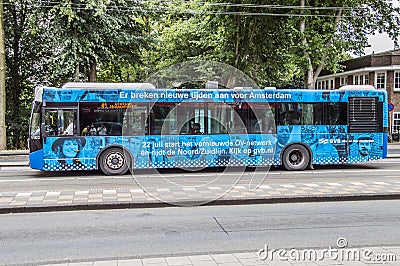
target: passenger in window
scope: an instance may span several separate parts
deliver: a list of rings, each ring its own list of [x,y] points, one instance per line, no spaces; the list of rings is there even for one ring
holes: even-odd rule
[[[98,135],[107,135],[107,130],[104,124],[101,124],[101,126],[97,128]]]
[[[198,135],[203,134],[203,132],[201,132],[201,128],[200,123],[194,123],[192,128],[191,129],[191,134]]]
[[[82,131],[81,134],[82,136],[86,136],[89,135],[90,126],[86,126]]]
[[[69,120],[69,124],[66,129],[63,133],[63,135],[73,135],[73,129],[74,127],[73,120],[71,117]]]
[[[94,125],[95,124],[91,124],[89,131],[89,135],[93,136],[97,135],[97,130]]]

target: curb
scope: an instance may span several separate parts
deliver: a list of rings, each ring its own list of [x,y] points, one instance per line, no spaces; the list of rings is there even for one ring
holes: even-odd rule
[[[0,168],[5,167],[5,168],[10,167],[27,167],[31,168],[29,167],[29,163],[28,161],[25,161],[21,162],[9,162],[3,163],[5,162],[0,162]]]
[[[217,200],[204,204],[204,201],[199,201],[195,200],[191,201],[178,201],[167,203],[166,202],[120,203],[81,204],[63,205],[32,206],[24,207],[10,207],[0,208],[0,214],[21,213],[33,213],[61,211],[71,211],[94,210],[130,209],[151,208],[184,207],[197,206],[212,206],[235,205],[266,204],[296,203],[315,202],[355,201],[380,200],[396,200],[400,199],[400,194],[356,194],[354,195],[331,195],[327,196],[293,197],[258,198],[238,199],[225,199]]]
[[[29,151],[27,150],[19,150],[15,151],[9,150],[7,151],[0,151],[0,157],[3,156],[16,156],[25,155],[29,155]]]

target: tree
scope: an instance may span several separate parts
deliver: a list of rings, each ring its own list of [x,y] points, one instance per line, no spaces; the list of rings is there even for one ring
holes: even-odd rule
[[[34,94],[34,87],[38,85],[48,85],[57,86],[67,81],[73,80],[74,72],[80,80],[89,77],[91,81],[96,81],[96,74],[99,64],[107,64],[113,60],[137,64],[140,60],[140,48],[145,47],[148,39],[145,33],[147,26],[143,24],[139,15],[135,15],[138,11],[138,5],[119,1],[75,1],[55,2],[48,0],[39,1],[29,0],[10,0],[4,7],[5,36],[7,75],[6,83],[7,101],[7,144],[9,148],[26,148],[30,107]],[[86,73],[82,75],[79,71],[83,69]]]
[[[399,9],[393,7],[391,2],[380,0],[338,0],[327,1],[307,0],[299,0],[298,9],[293,11],[293,15],[299,14],[301,16],[293,18],[293,27],[296,38],[293,40],[302,45],[293,47],[295,48],[293,52],[297,55],[297,62],[304,70],[305,74],[304,83],[307,88],[314,88],[317,79],[322,69],[338,70],[338,62],[343,60],[344,52],[352,52],[356,54],[362,54],[364,48],[368,45],[367,40],[367,34],[373,34],[375,31],[386,32],[395,40],[399,34]]]
[[[6,82],[7,104],[6,118],[7,132],[7,144],[8,148],[17,149],[25,148],[28,134],[28,128],[30,108],[34,95],[34,85],[43,82],[44,70],[41,63],[43,51],[47,51],[46,41],[45,43],[47,31],[38,25],[38,17],[42,17],[35,6],[35,0],[13,0],[4,5],[4,19],[6,58]]]
[[[89,79],[88,80],[93,82],[97,81],[97,72],[100,63],[106,65],[110,62],[127,62],[134,64],[140,62],[140,51],[142,47],[146,47],[148,39],[147,34],[148,30],[141,17],[145,14],[140,13],[140,4],[133,1],[87,0],[68,0],[61,3],[49,1],[48,5],[51,6],[48,18],[48,24],[54,40],[52,44],[54,53],[49,59],[49,64],[56,68],[55,75],[52,79],[61,74],[71,77],[76,81]]]
[[[205,4],[194,2],[176,3],[172,11],[166,14],[160,25],[159,45],[154,57],[158,69],[174,64],[190,60],[213,60],[231,65],[243,71],[256,81],[261,86],[281,86],[294,83],[300,72],[292,62],[291,55],[288,50],[289,46],[288,17],[263,15],[281,12],[270,7],[275,1],[237,1],[237,3],[226,3],[226,1],[210,1]]]
[[[399,9],[394,8],[390,2],[382,0],[331,0],[327,1],[313,0],[260,1],[256,0],[227,2],[219,0],[212,0],[205,3],[192,1],[181,4],[176,4],[171,15],[164,20],[165,24],[161,31],[159,51],[157,55],[161,56],[158,67],[190,59],[212,59],[232,65],[245,72],[263,86],[287,86],[291,84],[310,88],[314,88],[316,79],[323,68],[335,71],[340,69],[339,62],[348,57],[348,53],[360,54],[367,45],[367,35],[376,31],[387,32],[394,38],[399,35]],[[303,84],[298,84],[298,76],[303,80]]]

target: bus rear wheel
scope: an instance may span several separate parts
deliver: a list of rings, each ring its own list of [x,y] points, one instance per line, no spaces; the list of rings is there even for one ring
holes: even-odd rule
[[[104,174],[109,175],[121,175],[125,174],[129,170],[129,166],[130,158],[127,152],[126,152],[121,148],[109,148],[102,153],[99,160],[100,168]]]
[[[300,171],[306,169],[306,168],[309,164],[310,160],[310,156],[308,150],[303,146],[298,144],[294,144],[296,145],[289,146],[284,152],[282,157],[283,165],[287,170],[292,171],[296,171],[294,170]]]

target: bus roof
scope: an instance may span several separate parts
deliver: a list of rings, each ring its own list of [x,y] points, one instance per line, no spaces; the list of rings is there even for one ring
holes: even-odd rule
[[[65,84],[62,88],[66,88],[73,89],[71,88],[82,89],[91,89],[89,88],[98,89],[155,89],[155,86],[149,83],[101,83],[81,82],[70,82]]]
[[[339,90],[376,90],[374,86],[370,85],[347,85],[340,87]]]
[[[223,102],[227,103],[252,102],[347,102],[349,97],[378,97],[383,101],[386,91],[382,90],[371,89],[371,86],[365,86],[361,89],[355,86],[347,86],[337,90],[285,89],[256,89],[238,88],[234,90],[230,89],[168,89],[156,88],[152,85],[147,83],[96,84],[80,83],[86,85],[83,87],[76,83],[66,86],[62,88],[43,88],[42,100],[48,102],[171,102]]]

